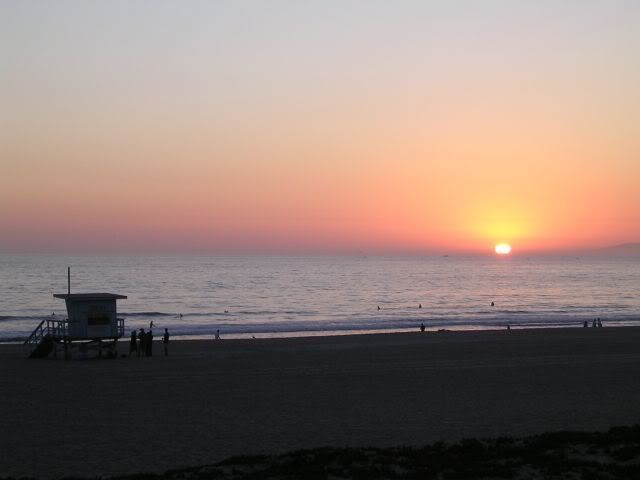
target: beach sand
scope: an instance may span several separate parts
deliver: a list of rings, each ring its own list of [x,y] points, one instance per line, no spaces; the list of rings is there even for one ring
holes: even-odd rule
[[[172,341],[169,358],[161,356],[161,343],[154,343],[154,358],[72,361],[59,359],[29,360],[20,345],[0,345],[0,476],[60,477],[64,475],[103,476],[139,472],[151,472],[215,462],[232,455],[284,452],[288,450],[317,447],[421,445],[439,440],[508,435],[526,435],[563,429],[598,430],[640,422],[640,328],[573,329],[422,333],[279,339],[201,341]]]

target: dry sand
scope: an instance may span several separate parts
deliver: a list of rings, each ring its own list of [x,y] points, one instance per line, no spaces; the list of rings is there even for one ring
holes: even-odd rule
[[[422,445],[429,442],[478,436],[525,435],[560,429],[594,430],[640,422],[640,328],[576,328],[559,330],[419,333],[292,339],[200,341],[172,341],[170,357],[160,357],[161,344],[156,343],[154,358],[76,361],[28,360],[20,345],[0,345],[0,476],[108,475],[168,469],[215,462],[231,455],[269,453],[311,447]]]

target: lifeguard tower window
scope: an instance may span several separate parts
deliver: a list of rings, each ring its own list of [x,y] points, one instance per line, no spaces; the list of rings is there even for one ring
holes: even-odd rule
[[[108,313],[94,310],[91,311],[89,311],[87,319],[88,321],[88,325],[91,326],[110,325],[111,319]]]

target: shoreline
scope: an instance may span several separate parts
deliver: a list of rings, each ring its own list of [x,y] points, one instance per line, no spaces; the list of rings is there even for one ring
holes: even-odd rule
[[[277,454],[303,448],[420,446],[439,441],[533,435],[558,430],[602,431],[614,426],[639,424],[640,327],[608,328],[582,328],[348,335],[323,337],[221,340],[177,340],[170,343],[170,356],[164,357],[158,343],[153,357],[86,360],[28,360],[21,345],[0,345],[0,379],[4,389],[0,399],[0,421],[6,432],[0,439],[0,476],[55,478],[74,475],[88,477],[124,475],[144,471],[159,473],[167,470],[214,463],[235,455]],[[40,455],[55,443],[55,455]],[[119,342],[120,353],[124,353],[127,342]]]
[[[222,339],[231,340],[256,339],[299,338],[311,338],[345,336],[372,335],[385,335],[403,333],[421,333],[418,326],[403,328],[373,329],[316,330],[280,331],[267,332],[227,333],[221,330]],[[547,330],[560,330],[585,329],[583,325],[577,324],[569,326],[564,324],[551,325],[524,326],[506,322],[504,326],[491,325],[484,328],[479,328],[455,325],[448,327],[430,327],[425,324],[425,333],[460,332],[497,332],[507,330],[507,324],[512,331]],[[215,339],[215,334],[173,334],[170,328],[171,338],[175,341],[209,341]],[[602,328],[613,329],[640,328],[640,324],[631,324],[605,320]],[[27,339],[28,335],[19,339],[11,338],[7,340],[0,339],[0,345],[20,345]],[[124,335],[119,341],[128,343],[128,336]],[[156,335],[153,341],[161,341],[160,337]],[[157,331],[161,333],[163,327],[158,327]],[[589,321],[588,328],[594,328]]]

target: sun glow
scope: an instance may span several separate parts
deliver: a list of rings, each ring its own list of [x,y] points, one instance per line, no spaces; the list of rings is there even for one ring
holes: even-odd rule
[[[512,249],[510,245],[506,243],[500,243],[495,246],[495,253],[501,255],[506,255],[510,254]]]

